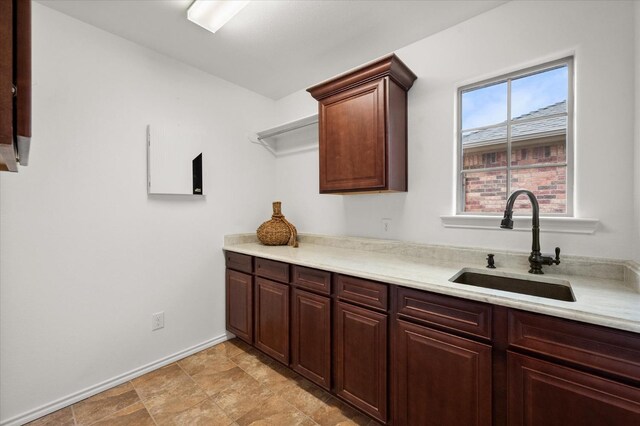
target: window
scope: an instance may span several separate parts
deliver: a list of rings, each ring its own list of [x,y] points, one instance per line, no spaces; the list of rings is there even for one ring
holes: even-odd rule
[[[460,157],[459,164],[458,213],[468,214],[501,213],[505,210],[507,195],[518,189],[527,189],[532,191],[538,199],[541,214],[572,216],[572,165],[573,64],[572,57],[504,76],[459,88],[458,142]],[[514,211],[530,213],[530,203],[525,196],[516,201]]]

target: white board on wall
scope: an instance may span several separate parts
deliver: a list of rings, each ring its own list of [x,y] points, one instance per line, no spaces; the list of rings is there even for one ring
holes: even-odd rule
[[[204,136],[184,127],[179,123],[171,123],[167,124],[147,126],[147,181],[148,194],[204,195],[202,184],[202,166],[199,172],[194,164],[194,160],[201,156]],[[199,175],[199,184],[194,182],[194,172]]]

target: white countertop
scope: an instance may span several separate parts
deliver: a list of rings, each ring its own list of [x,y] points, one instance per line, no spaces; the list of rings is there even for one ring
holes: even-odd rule
[[[298,249],[287,246],[265,246],[258,242],[226,241],[223,248],[230,251],[373,280],[514,308],[640,333],[640,293],[620,280],[558,274],[546,272],[542,277],[569,281],[575,297],[576,302],[566,302],[509,292],[453,283],[448,280],[464,267],[485,268],[483,264],[458,261],[427,259],[393,253],[332,246],[301,241]],[[525,279],[535,279],[539,277],[527,273],[526,269],[499,267],[495,273],[514,273]]]

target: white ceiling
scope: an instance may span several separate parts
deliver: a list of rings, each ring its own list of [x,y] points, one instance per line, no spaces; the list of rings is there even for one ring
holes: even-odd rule
[[[44,5],[134,42],[191,65],[231,82],[271,98],[277,99],[315,84],[496,7],[506,2],[501,0],[411,1],[333,1],[325,0],[271,1],[265,0],[253,1],[214,35],[186,20],[186,10],[193,0],[38,0]]]

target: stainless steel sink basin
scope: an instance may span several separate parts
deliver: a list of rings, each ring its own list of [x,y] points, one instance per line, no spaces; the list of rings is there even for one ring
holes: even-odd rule
[[[464,268],[448,280],[452,282],[486,288],[511,292],[557,300],[571,302],[576,302],[569,281],[551,278],[541,278],[532,276],[495,272],[488,272],[480,269]]]

